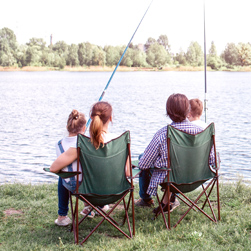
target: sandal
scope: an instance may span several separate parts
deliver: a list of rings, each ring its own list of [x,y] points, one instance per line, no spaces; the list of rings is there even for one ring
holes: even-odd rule
[[[91,207],[89,206],[88,206],[84,207],[84,208],[80,213],[81,215],[86,216],[87,214],[87,217],[92,218],[94,218],[95,214],[95,212],[94,211],[90,211],[91,209]]]

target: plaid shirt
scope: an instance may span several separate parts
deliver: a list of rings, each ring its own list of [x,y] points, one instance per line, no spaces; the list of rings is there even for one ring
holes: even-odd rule
[[[152,140],[145,150],[143,155],[139,162],[139,167],[141,170],[148,169],[152,167],[159,168],[168,168],[167,134],[167,125],[157,132],[154,136]],[[163,182],[167,174],[167,171],[153,171],[149,186],[147,192],[148,194],[152,195],[156,195],[158,185]],[[196,134],[202,131],[203,129],[193,124],[187,120],[180,122],[172,122],[171,125],[172,126],[185,132],[191,134]],[[210,163],[214,160],[210,159]]]

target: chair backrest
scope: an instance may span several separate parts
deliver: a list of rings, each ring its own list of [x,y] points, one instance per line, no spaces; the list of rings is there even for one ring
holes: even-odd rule
[[[211,123],[205,130],[195,135],[192,135],[179,130],[171,126],[168,126],[168,133],[167,137],[169,142],[168,152],[169,150],[170,167],[171,169],[169,179],[172,182],[176,184],[189,184],[196,183],[199,181],[204,181],[212,178],[215,176],[215,172],[210,168],[209,164],[209,160],[210,152],[214,144],[214,140],[213,138],[215,133],[214,124],[215,123]],[[185,187],[184,192],[194,189],[201,184],[198,184],[191,188]]]
[[[83,173],[83,178],[81,183],[78,189],[78,194],[86,194],[91,197],[95,197],[98,198],[103,196],[102,202],[96,202],[96,204],[103,204],[110,201],[103,201],[104,197],[110,197],[110,195],[117,195],[122,193],[127,190],[131,187],[131,183],[127,180],[125,172],[125,168],[127,159],[129,155],[130,143],[130,133],[131,132],[127,131],[117,138],[110,141],[111,142],[106,143],[97,150],[90,141],[90,138],[80,134],[78,136],[78,146],[79,160],[81,164]]]

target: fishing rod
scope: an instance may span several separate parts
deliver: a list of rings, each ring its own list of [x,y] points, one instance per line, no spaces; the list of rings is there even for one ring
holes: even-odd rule
[[[102,93],[98,101],[98,102],[102,100],[105,94],[107,89],[108,89],[110,83],[116,71],[128,48],[131,43],[131,42],[139,27],[150,7],[153,1],[154,0],[152,0],[145,12],[137,27],[132,36],[120,59],[115,68],[111,76]],[[91,121],[91,119],[90,117],[86,125],[86,131]]]
[[[204,105],[205,122],[206,124],[207,122],[207,67],[206,50],[206,33],[205,16],[205,0],[204,1],[204,74],[205,88]]]

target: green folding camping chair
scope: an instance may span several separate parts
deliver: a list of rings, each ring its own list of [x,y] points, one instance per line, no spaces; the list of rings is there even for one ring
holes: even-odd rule
[[[218,170],[219,168],[219,163],[217,163],[217,158],[215,140],[215,132],[214,123],[211,123],[205,130],[195,135],[188,134],[169,125],[167,135],[168,157],[168,166],[166,179],[161,185],[165,191],[161,200],[157,197],[158,203],[159,201],[160,210],[167,228],[171,230],[170,213],[170,197],[172,192],[183,202],[188,206],[187,211],[182,215],[174,226],[175,228],[185,216],[193,209],[202,213],[212,221],[217,223],[217,219],[214,212],[214,206],[212,206],[210,199],[210,194],[212,198],[213,187],[216,191],[218,216],[218,220],[220,220],[219,180]],[[196,199],[192,200],[186,194],[202,186],[202,191],[198,189],[198,195]],[[212,166],[209,165],[209,160],[211,149],[213,149],[215,164]],[[166,193],[168,197],[168,202],[166,206],[162,208],[162,202]],[[167,208],[168,216],[168,224],[167,224],[163,209]],[[205,206],[208,205],[211,216],[205,211]],[[198,203],[203,197],[204,199],[201,207],[198,206]]]
[[[78,145],[77,149],[78,153],[78,168],[77,172],[67,172],[61,171],[55,174],[63,178],[68,178],[77,175],[77,186],[74,194],[69,191],[70,197],[70,201],[72,216],[72,229],[74,233],[75,244],[79,242],[79,225],[86,219],[87,215],[80,220],[78,216],[79,208],[79,199],[89,205],[91,208],[90,212],[95,209],[103,218],[97,225],[84,239],[81,243],[81,246],[102,223],[106,220],[124,235],[128,238],[132,238],[135,234],[134,201],[134,197],[133,193],[134,189],[133,183],[133,179],[139,174],[140,170],[136,169],[132,170],[130,147],[130,132],[127,131],[119,137],[105,144],[97,150],[94,147],[91,143],[89,138],[81,134],[78,135]],[[123,220],[121,224],[117,223],[111,216],[114,212],[115,208],[119,205],[122,200],[123,202],[123,209],[125,213]],[[108,204],[113,204],[112,208],[107,212],[102,211],[102,207]],[[126,177],[125,169],[127,162],[130,166],[130,177]],[[131,226],[128,211],[131,206],[132,212],[132,220],[133,231],[131,231]],[[124,224],[127,220],[128,230],[128,234],[120,228]],[[79,182],[79,174],[83,173],[83,178],[81,182]],[[76,197],[75,209],[73,203],[72,196]],[[50,168],[44,168],[44,170],[50,172]],[[125,198],[128,194],[129,196],[126,204]],[[82,171],[80,168],[80,162],[81,163]]]
[[[131,179],[126,177],[125,168],[128,160],[131,167],[130,140],[130,133],[127,131],[117,138],[105,144],[97,150],[95,148],[91,143],[89,138],[80,134],[78,136],[78,169],[81,164],[83,175],[83,179],[80,185],[77,185],[76,191],[71,195],[76,197],[75,208],[73,208],[72,199],[71,197],[71,203],[73,226],[75,241],[77,244],[79,241],[79,225],[86,219],[87,215],[80,220],[78,216],[79,206],[79,199],[84,202],[92,208],[91,211],[96,210],[103,218],[97,225],[84,239],[81,243],[82,245],[102,223],[106,220],[124,235],[128,238],[132,238],[135,233],[134,202],[133,193],[134,189],[132,176],[136,175],[132,173],[132,168],[130,168]],[[122,200],[125,213],[122,225],[127,221],[128,229],[128,234],[122,230],[119,224],[113,219],[111,215]],[[133,232],[132,232],[128,213],[130,205],[132,209],[132,220]],[[108,204],[114,204],[112,208],[107,212],[102,211],[102,207]],[[127,204],[125,198],[129,193]],[[77,179],[77,184],[79,183]]]

